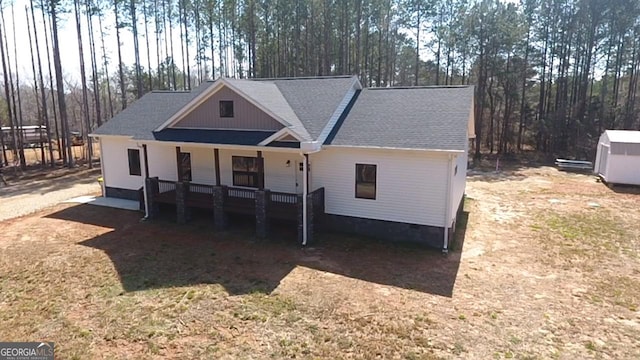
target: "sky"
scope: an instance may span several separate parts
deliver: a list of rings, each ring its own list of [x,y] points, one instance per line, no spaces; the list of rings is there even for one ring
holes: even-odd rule
[[[65,79],[72,81],[79,81],[80,75],[80,62],[76,31],[75,17],[73,11],[61,15],[58,25],[59,31],[61,61]],[[25,7],[30,5],[28,0],[15,0],[14,4],[15,22],[15,41],[17,45],[17,62],[21,81],[33,81]],[[104,40],[111,73],[117,70],[117,45],[113,13],[106,13],[103,19]],[[12,66],[15,70],[14,41],[12,10],[10,5],[6,4],[3,8],[8,41],[9,51]],[[47,62],[42,13],[36,7],[35,12],[37,30],[45,79],[48,77]],[[124,64],[134,64],[133,38],[131,32],[126,29],[121,29],[122,55]],[[90,55],[89,36],[85,17],[81,15],[84,60],[86,69],[90,71]],[[98,64],[102,64],[102,51],[97,18],[94,16],[93,27]],[[145,40],[143,36],[139,40],[142,51],[140,53],[142,66],[147,63],[146,48]],[[176,63],[181,63],[180,51],[178,46],[176,57]],[[152,46],[151,51],[152,65],[156,57],[155,50]],[[155,43],[155,36],[150,28],[151,43]],[[179,35],[173,37],[179,44]]]

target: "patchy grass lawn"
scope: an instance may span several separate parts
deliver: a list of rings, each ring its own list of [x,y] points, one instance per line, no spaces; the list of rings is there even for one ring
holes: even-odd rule
[[[465,217],[460,220],[456,249],[447,256],[424,248],[380,243],[364,239],[332,234],[321,235],[315,246],[303,249],[295,245],[293,229],[278,229],[270,241],[254,241],[251,227],[241,223],[226,233],[214,233],[205,217],[181,227],[168,220],[140,223],[138,213],[81,205],[63,205],[37,214],[0,223],[0,340],[54,340],[58,358],[316,358],[477,359],[504,358],[527,359],[640,358],[640,194],[613,191],[588,176],[562,173],[544,167],[470,175]]]

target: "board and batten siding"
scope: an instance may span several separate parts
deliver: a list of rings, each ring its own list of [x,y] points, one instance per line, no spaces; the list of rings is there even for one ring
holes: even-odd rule
[[[420,152],[393,150],[344,148],[332,147],[311,155],[311,174],[313,181],[312,189],[325,187],[325,211],[330,214],[443,227],[445,222],[447,183],[447,173],[450,165],[447,156]],[[355,167],[357,163],[377,165],[376,200],[355,198]]]
[[[274,130],[277,131],[285,126],[276,120],[238,94],[226,87],[222,87],[194,109],[188,113],[174,125],[171,127],[178,128],[224,129]],[[229,100],[234,102],[234,116],[229,118],[220,118],[219,103],[222,100]]]
[[[136,190],[143,186],[144,176],[129,175],[128,149],[136,149],[140,151],[141,163],[141,167],[144,167],[143,152],[142,148],[139,148],[136,142],[124,137],[109,137],[105,136],[100,138],[100,148],[104,185],[107,187]]]

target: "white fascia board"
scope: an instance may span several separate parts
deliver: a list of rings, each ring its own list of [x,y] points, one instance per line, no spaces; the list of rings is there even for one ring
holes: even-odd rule
[[[423,152],[437,153],[446,154],[462,154],[466,151],[462,150],[456,150],[434,149],[426,149],[410,148],[392,147],[370,146],[363,146],[341,145],[322,145],[323,148],[333,148],[340,149],[338,148],[353,149],[358,149],[381,150],[398,150],[402,151]]]
[[[277,132],[267,138],[258,144],[260,146],[265,146],[274,141],[276,141],[281,138],[287,135],[289,135],[301,142],[303,141],[299,136],[299,135],[290,129],[288,128],[283,128]]]
[[[467,130],[469,139],[473,139],[476,137],[475,130],[475,99],[476,98],[472,97],[470,113],[468,123],[468,128]]]

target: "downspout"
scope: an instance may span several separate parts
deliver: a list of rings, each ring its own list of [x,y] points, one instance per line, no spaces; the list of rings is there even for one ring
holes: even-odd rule
[[[447,255],[449,248],[448,250],[449,227],[451,223],[451,201],[453,186],[452,176],[453,172],[453,163],[454,155],[450,154],[448,156],[448,162],[447,187],[447,191],[445,197],[445,217],[444,232],[443,247],[442,252]]]
[[[147,167],[147,149],[146,145],[142,145],[138,144],[138,148],[142,148],[143,154],[141,158],[141,162],[143,162],[142,166],[143,176],[143,195],[145,207],[145,213],[144,220],[149,219],[149,205],[147,191],[147,181],[148,176]]]
[[[306,246],[307,242],[307,205],[308,183],[308,154],[300,153],[303,158],[303,186],[302,209],[302,215],[303,213],[302,219],[303,233],[302,246]]]

